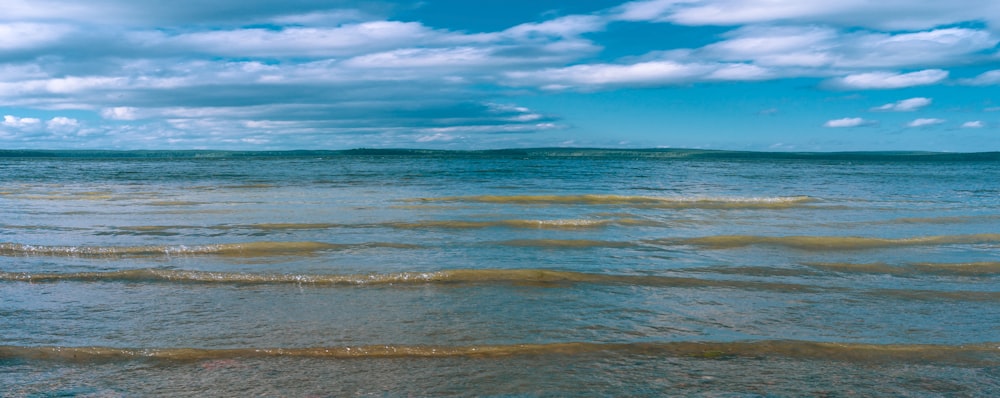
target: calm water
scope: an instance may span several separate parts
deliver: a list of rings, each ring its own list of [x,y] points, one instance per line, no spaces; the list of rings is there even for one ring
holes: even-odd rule
[[[131,153],[115,158],[77,153],[72,158],[0,156],[0,396],[191,396],[218,395],[284,396],[513,395],[544,396],[997,396],[1000,387],[1000,156],[838,155],[811,156],[731,155],[681,151],[633,152],[557,151],[442,153],[335,152],[279,156],[215,153]]]

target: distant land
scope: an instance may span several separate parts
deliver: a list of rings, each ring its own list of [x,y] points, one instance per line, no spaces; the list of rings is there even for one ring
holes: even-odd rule
[[[936,160],[959,161],[1000,161],[1000,152],[983,152],[965,153],[910,151],[807,152],[769,152],[660,148],[633,149],[577,148],[532,148],[477,150],[382,149],[367,148],[343,150],[236,151],[216,150],[0,150],[0,158],[215,158],[252,158],[363,156],[419,156],[464,158],[471,157],[524,157],[528,158],[565,157],[650,158],[679,159],[796,159],[841,160]]]

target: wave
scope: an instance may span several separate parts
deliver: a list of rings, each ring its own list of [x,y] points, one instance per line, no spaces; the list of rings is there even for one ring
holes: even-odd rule
[[[966,276],[981,276],[1000,275],[1000,262],[969,262],[967,263],[915,263],[896,265],[881,263],[806,263],[807,266],[839,272],[852,273],[868,273],[898,275],[931,274]]]
[[[376,274],[277,274],[243,273],[161,269],[136,269],[129,270],[97,272],[51,273],[0,272],[0,282],[54,283],[63,282],[126,282],[233,285],[278,285],[289,284],[321,286],[355,286],[476,285],[507,284],[540,287],[558,287],[582,284],[632,286],[642,286],[662,288],[712,288],[768,291],[781,293],[849,292],[851,289],[810,285],[796,283],[692,278],[671,276],[604,274],[536,269],[461,269],[430,272],[407,272]],[[857,290],[857,293],[882,298],[893,298],[907,300],[985,301],[1000,301],[1000,292],[990,291],[907,290],[900,289]]]
[[[187,246],[183,245],[115,246],[48,246],[13,243],[0,243],[0,256],[46,256],[69,257],[134,257],[157,256],[186,256],[209,255],[228,257],[255,257],[309,255],[321,251],[377,247],[404,248],[416,248],[420,246],[380,242],[357,244],[337,244],[318,242],[250,242],[241,243],[198,245]]]
[[[325,223],[261,223],[259,224],[225,225],[205,226],[181,225],[142,225],[113,227],[110,231],[97,232],[96,235],[179,235],[181,230],[199,230],[199,229],[228,231],[239,230],[276,231],[301,230],[317,230],[354,227],[362,227],[365,225],[356,225]]]
[[[646,242],[659,245],[693,245],[711,249],[729,249],[760,245],[771,246],[781,246],[796,249],[813,251],[834,250],[854,250],[919,246],[926,246],[956,244],[1000,244],[1000,234],[972,234],[968,235],[948,235],[893,239],[885,238],[833,236],[767,236],[745,235],[729,235],[688,238],[670,238],[651,240]]]
[[[958,224],[980,222],[985,222],[998,219],[1000,215],[979,215],[975,216],[961,216],[939,217],[910,217],[893,219],[883,222],[890,224]]]
[[[629,242],[614,241],[592,240],[574,239],[576,240],[564,239],[518,239],[496,242],[497,244],[516,247],[531,247],[557,249],[572,249],[595,248],[621,248],[634,246],[634,244]]]
[[[63,192],[41,193],[31,193],[9,194],[3,195],[13,199],[35,201],[107,201],[115,198],[112,192],[96,191],[91,192]]]
[[[729,198],[702,198],[696,197],[686,198],[682,197],[676,198],[644,196],[583,194],[585,195],[493,195],[461,196],[408,199],[407,202],[462,202],[531,205],[609,205],[643,207],[681,209],[687,208],[710,209],[779,209],[795,207],[818,201],[817,199],[806,196]]]
[[[191,362],[232,359],[277,358],[351,359],[409,358],[494,358],[547,355],[556,356],[591,354],[618,354],[686,358],[702,360],[723,360],[740,358],[759,359],[772,357],[862,363],[906,363],[925,364],[929,363],[986,366],[1000,366],[1000,347],[995,343],[960,345],[928,345],[906,344],[890,345],[779,340],[730,342],[660,342],[604,343],[574,342],[539,344],[452,346],[394,345],[372,345],[293,348],[236,348],[216,349],[194,348],[118,348],[112,347],[0,346],[0,359],[40,360],[62,362],[126,361],[143,360]]]
[[[266,223],[219,225],[205,227],[201,226],[170,225],[147,225],[115,227],[113,231],[97,233],[103,235],[161,235],[174,230],[193,229],[203,229],[228,231],[241,230],[253,230],[267,232],[274,231],[344,229],[355,228],[387,228],[408,230],[421,229],[475,229],[498,228],[523,229],[568,230],[598,229],[610,226],[661,226],[662,222],[633,218],[624,218],[620,219],[517,219],[484,221],[448,220],[434,220],[410,222],[394,222],[363,224],[318,223]]]
[[[912,301],[936,301],[940,300],[949,301],[970,301],[989,302],[1000,301],[1000,292],[994,291],[953,291],[931,290],[915,290],[893,289],[878,289],[867,292],[868,295],[881,298],[887,297]]]
[[[257,224],[235,225],[214,226],[209,228],[214,229],[230,230],[235,229],[254,229],[266,231],[277,230],[306,230],[329,229],[348,226],[343,224],[329,223],[259,223]]]
[[[225,189],[261,189],[274,188],[278,185],[267,183],[249,183],[247,184],[243,184],[225,185],[218,187]]]
[[[207,202],[183,201],[179,200],[170,201],[162,200],[154,201],[147,203],[151,206],[173,207],[174,206],[194,206],[211,204]]]
[[[446,229],[477,229],[497,227],[524,229],[546,229],[561,230],[592,229],[605,227],[613,225],[628,226],[653,226],[661,224],[654,221],[629,218],[612,220],[604,219],[597,220],[591,219],[565,219],[531,220],[514,219],[510,220],[480,221],[430,221],[390,223],[386,225],[394,228],[405,229],[441,228]]]
[[[623,218],[621,219],[526,219],[486,220],[432,220],[408,222],[392,222],[365,224],[305,223],[268,223],[215,226],[209,228],[216,229],[245,229],[270,230],[326,229],[339,228],[383,228],[406,229],[478,229],[498,227],[521,229],[586,229],[606,227],[611,225],[634,226],[646,226],[659,225],[658,222],[633,218]]]
[[[839,251],[938,245],[1000,245],[1000,234],[971,234],[915,237],[899,239],[833,236],[780,236],[728,235],[685,238],[662,238],[635,242],[579,239],[517,239],[483,243],[503,246],[554,249],[624,248],[647,246],[697,246],[707,249],[730,249],[754,246],[779,246],[806,251]],[[228,257],[251,257],[309,255],[317,252],[358,248],[378,248],[417,249],[425,246],[401,243],[377,242],[345,244],[303,241],[265,241],[255,242],[196,245],[91,246],[53,246],[0,242],[0,256],[132,257],[155,256],[186,256],[209,255]],[[956,273],[963,272],[989,274],[996,268],[996,262],[978,262],[963,264],[912,264],[914,268]],[[180,227],[157,226],[137,226],[118,228],[128,234],[170,235],[167,230]],[[279,224],[260,227],[277,229],[323,228],[325,224]],[[566,229],[585,228],[592,223],[548,223],[544,228],[561,228]],[[482,224],[448,221],[443,223],[459,228],[480,228]],[[437,222],[404,225],[408,228],[431,227],[445,228]],[[874,264],[868,266],[887,271],[895,270]],[[865,265],[857,264],[855,268],[864,269]],[[516,225],[532,225],[527,221]],[[828,264],[828,268],[834,268],[836,264]],[[243,228],[235,226],[228,226],[224,228]],[[849,263],[841,268],[850,268]]]
[[[345,285],[349,286],[372,285],[463,284],[480,284],[503,283],[546,286],[570,285],[579,283],[661,287],[702,288],[730,288],[784,292],[807,292],[825,290],[817,287],[791,283],[703,279],[683,277],[640,275],[620,275],[534,269],[461,269],[430,272],[408,272],[377,274],[349,274],[345,275],[329,274],[273,274],[218,272],[164,269],[137,269],[116,271],[65,273],[32,273],[0,272],[0,281],[42,283],[65,282],[154,282],[177,283],[276,285],[282,284]]]

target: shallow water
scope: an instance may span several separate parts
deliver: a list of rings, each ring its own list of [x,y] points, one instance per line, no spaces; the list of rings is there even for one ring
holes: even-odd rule
[[[213,153],[70,153],[64,157],[0,157],[0,385],[3,396],[265,395],[298,396],[395,395],[990,396],[1000,394],[1000,162],[991,156],[858,155],[795,156],[759,154],[740,157],[689,152],[542,151],[449,153],[372,153],[358,151],[289,155]]]

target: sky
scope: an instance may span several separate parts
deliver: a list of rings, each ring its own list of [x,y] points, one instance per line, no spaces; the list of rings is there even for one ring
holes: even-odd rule
[[[379,148],[484,149],[533,147],[682,148],[771,151],[863,151],[908,150],[960,152],[1000,151],[1000,2],[993,0],[529,0],[410,0],[382,1],[292,0],[177,0],[166,2],[123,0],[4,0],[0,33],[0,149],[192,149],[263,150]]]

